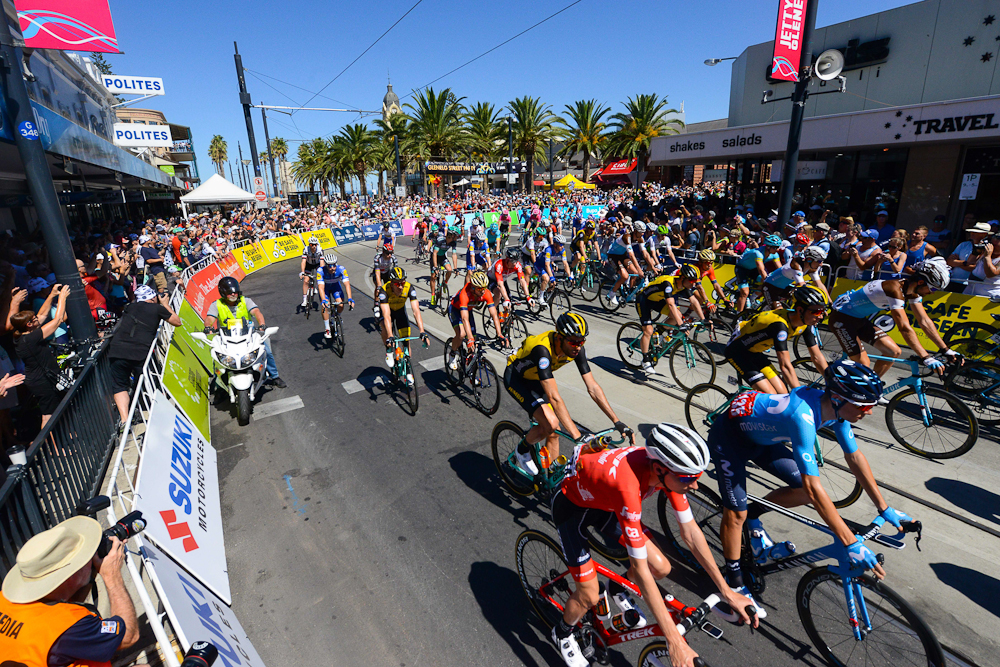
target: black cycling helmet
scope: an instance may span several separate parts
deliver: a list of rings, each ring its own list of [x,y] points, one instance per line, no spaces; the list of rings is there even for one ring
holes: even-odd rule
[[[831,363],[825,371],[826,391],[846,401],[858,406],[872,406],[876,405],[884,390],[884,384],[881,378],[872,370],[866,366],[849,359],[840,359]]]
[[[506,258],[513,261],[519,259],[520,255],[520,250],[515,247],[510,247],[506,249],[505,254]]]
[[[589,332],[586,320],[580,315],[572,311],[568,311],[559,316],[556,322],[556,330],[560,335],[569,337],[570,336],[586,337]]]
[[[226,276],[221,279],[218,284],[218,290],[220,295],[224,297],[235,294],[236,295],[241,295],[241,290],[240,285],[237,279],[230,276]]]
[[[406,274],[404,270],[400,267],[393,267],[389,272],[388,276],[388,280],[394,282],[402,282],[406,280]]]
[[[700,277],[700,274],[697,268],[690,264],[686,264],[681,267],[680,276],[683,279],[691,281],[698,281]]]
[[[829,306],[830,302],[825,292],[815,285],[803,285],[794,289],[791,293],[792,298],[795,308],[801,307],[820,306]]]

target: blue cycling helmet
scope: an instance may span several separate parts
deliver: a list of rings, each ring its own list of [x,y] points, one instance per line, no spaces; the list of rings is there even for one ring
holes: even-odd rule
[[[882,396],[884,388],[884,384],[882,380],[873,370],[862,364],[849,359],[841,359],[831,363],[825,371],[826,391],[846,401],[858,406],[874,406]]]
[[[780,237],[776,234],[771,234],[764,237],[764,244],[769,247],[779,247],[782,241]]]

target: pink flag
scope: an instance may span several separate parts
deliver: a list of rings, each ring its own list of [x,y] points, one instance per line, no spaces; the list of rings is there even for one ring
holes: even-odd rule
[[[805,26],[805,22],[808,0],[779,0],[779,11],[778,15],[772,65],[771,79],[795,82],[799,80],[800,63]]]
[[[120,52],[109,7],[108,0],[16,0],[17,11],[20,27],[27,47],[32,48],[115,53]]]

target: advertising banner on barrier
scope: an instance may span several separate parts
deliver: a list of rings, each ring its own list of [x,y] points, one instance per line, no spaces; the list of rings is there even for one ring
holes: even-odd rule
[[[174,329],[174,340],[178,340],[192,352],[203,365],[206,371],[211,374],[213,367],[213,362],[208,345],[192,338],[190,334],[194,332],[201,332],[204,327],[204,322],[187,301],[182,301],[178,314],[182,322],[182,326]]]
[[[487,227],[493,224],[499,225],[499,212],[485,212],[484,215],[484,222]]]
[[[604,207],[600,205],[587,205],[582,207],[582,217],[585,219],[592,215],[600,217],[601,212]]]
[[[270,261],[268,257],[258,245],[255,243],[242,246],[233,250],[232,253],[243,269],[244,273],[248,275],[269,265]]]
[[[944,337],[951,328],[958,324],[973,323],[984,323],[991,326],[995,324],[992,314],[1000,314],[1000,304],[993,303],[986,297],[959,294],[948,292],[937,292],[921,300],[924,308],[935,324],[940,334]],[[908,347],[891,317],[886,314],[876,318],[876,324],[888,332],[890,337],[902,347]],[[830,293],[834,300],[843,293],[865,286],[866,281],[837,278]],[[914,329],[920,342],[928,352],[934,353],[939,349],[924,333],[920,328],[914,325]],[[907,305],[906,310],[909,321],[913,324],[912,313]]]
[[[206,437],[202,437],[188,418],[174,407],[162,392],[156,392],[150,414],[136,484],[137,509],[142,511],[148,522],[144,534],[229,605],[231,598],[223,533],[216,452]]]
[[[187,282],[185,293],[185,298],[191,305],[203,320],[211,303],[219,298],[217,287],[219,281],[223,275],[218,266],[213,263],[193,275]]]
[[[170,604],[166,606],[173,628],[179,636],[182,647],[187,650],[193,641],[210,641],[218,650],[217,667],[264,667],[264,663],[258,655],[232,609],[228,607],[214,594],[181,568],[159,549],[151,544],[143,548],[144,559],[151,564],[164,596]]]
[[[511,217],[511,222],[512,226],[520,224],[520,219],[519,214],[515,209],[510,209],[508,212],[510,219]]]
[[[260,241],[261,247],[272,263],[289,259],[300,258],[303,252],[303,241],[296,235],[290,235]]]
[[[228,276],[236,278],[238,281],[242,281],[246,275],[239,263],[235,258],[232,253],[227,253],[226,255],[219,258],[216,263],[223,277]]]
[[[308,245],[309,238],[315,236],[318,240],[322,250],[333,249],[338,244],[330,229],[325,227],[316,229],[310,232],[305,232],[299,235],[304,246]]]
[[[210,438],[210,423],[209,408],[210,404],[209,385],[210,375],[194,353],[180,340],[172,338],[165,360],[162,380],[165,389],[206,438]],[[209,370],[213,367],[208,365]]]
[[[409,236],[413,235],[415,231],[415,227],[418,221],[416,218],[405,218],[400,221],[403,231],[403,235]]]
[[[362,235],[359,229],[353,225],[346,225],[340,228],[332,228],[332,232],[338,244],[341,245],[352,243],[362,240]]]
[[[404,235],[404,230],[402,224],[399,220],[390,221],[390,228],[393,233],[393,236],[400,236]]]
[[[381,233],[381,225],[377,223],[375,224],[369,224],[361,227],[361,232],[364,240],[369,241],[376,240]]]

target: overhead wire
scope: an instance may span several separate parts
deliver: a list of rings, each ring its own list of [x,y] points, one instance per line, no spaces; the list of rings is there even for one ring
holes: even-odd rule
[[[255,75],[255,78],[259,76],[271,79],[280,83],[303,91],[311,94],[315,94],[319,97],[330,100],[351,108],[356,108],[357,105],[353,105],[325,95],[316,93],[313,91],[308,89],[261,72],[257,72],[248,68],[244,68],[245,71]],[[297,102],[295,102],[299,106],[305,106]]]

